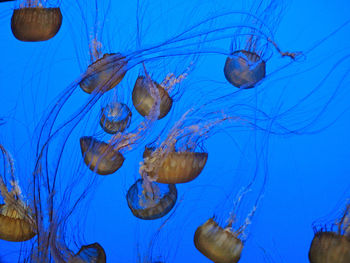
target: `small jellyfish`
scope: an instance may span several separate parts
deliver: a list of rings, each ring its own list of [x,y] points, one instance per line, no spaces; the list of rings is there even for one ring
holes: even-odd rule
[[[106,263],[106,254],[102,246],[98,243],[94,243],[88,245],[82,246],[76,255],[67,262],[69,263]]]
[[[241,256],[241,253],[244,246],[242,241],[228,228],[225,229],[221,227],[211,218],[206,221],[203,225],[199,226],[195,232],[194,238],[194,242],[195,246],[201,253],[214,262],[221,263],[234,263],[238,262]]]
[[[176,202],[177,198],[177,190],[175,184],[162,184],[154,182],[150,182],[145,179],[138,179],[129,189],[126,196],[128,205],[134,216],[146,220],[151,220],[160,218],[164,216],[170,212],[174,206]]]
[[[127,128],[130,126],[130,125],[132,114],[129,108],[126,104],[120,102],[114,101],[111,102],[101,109],[100,127],[101,126],[104,131],[110,134],[114,134],[118,132],[122,132]]]
[[[0,149],[6,161],[10,167],[12,189],[9,191],[5,183],[4,179],[0,176],[0,194],[4,201],[4,204],[0,204],[0,238],[7,241],[18,242],[26,241],[32,239],[36,234],[35,229],[35,225],[34,221],[32,217],[31,209],[23,202],[23,198],[21,194],[21,190],[14,176],[14,170],[12,157],[10,155],[2,145],[0,145]]]
[[[166,89],[156,82],[152,80],[147,76],[139,76],[137,79],[132,92],[132,98],[133,104],[137,111],[144,117],[149,115],[153,106],[157,102],[153,95],[151,89],[156,89],[160,100],[159,105],[159,112],[158,119],[161,119],[167,115],[171,108],[173,103],[172,99],[169,95]]]
[[[112,146],[104,142],[98,140],[90,136],[80,137],[80,144],[82,155],[83,155],[85,164],[89,167],[89,169],[101,175],[108,175],[113,173],[117,171],[122,165],[125,159],[121,153],[113,148]]]
[[[266,73],[266,65],[265,61],[261,59],[259,55],[253,52],[242,50],[233,52],[230,56],[227,57],[224,68],[224,73],[226,78],[230,83],[236,87],[245,89],[252,88],[260,81],[265,77]]]
[[[122,54],[118,53],[114,53],[108,54],[107,53],[103,55],[103,57],[98,59],[89,65],[82,79],[79,84],[82,90],[90,94],[93,92],[104,93],[110,90],[120,83],[124,77],[127,71],[127,60]]]
[[[50,39],[56,35],[60,28],[62,23],[62,15],[59,7],[51,7],[48,5],[46,0],[18,0],[18,6],[14,9],[13,14],[11,20],[11,29],[13,34],[18,40],[23,41],[30,42],[45,41]]]
[[[229,83],[238,88],[249,89],[254,87],[266,77],[266,64],[268,60],[272,55],[270,48],[272,46],[283,56],[288,56],[294,60],[298,53],[282,52],[273,39],[274,32],[277,28],[283,7],[278,1],[269,0],[258,1],[253,3],[248,14],[244,12],[245,18],[243,22],[244,27],[238,28],[231,43],[230,54],[226,59],[224,67],[224,73],[225,77]],[[279,17],[275,18],[277,14]]]
[[[310,263],[345,263],[350,262],[350,204],[349,204],[340,220],[336,223],[338,232],[328,231],[319,230],[321,231],[316,231],[309,250],[309,257]]]

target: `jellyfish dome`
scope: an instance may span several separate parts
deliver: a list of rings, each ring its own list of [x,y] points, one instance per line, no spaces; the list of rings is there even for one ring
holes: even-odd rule
[[[350,238],[344,235],[341,235],[334,232],[321,232],[316,233],[312,241],[309,252],[309,259],[311,263],[343,263],[350,262]]]
[[[156,150],[151,153],[151,150],[146,148],[144,155],[144,165],[149,168],[146,168],[147,175],[150,179],[160,183],[171,184],[186,183],[191,181],[195,179],[202,171],[207,161],[208,153],[204,152],[198,152],[184,151],[182,152],[172,151],[164,155],[158,153],[160,152]]]
[[[18,40],[28,42],[33,42],[49,40],[57,34],[61,26],[62,22],[62,15],[59,7],[44,7],[42,3],[44,1],[23,0],[19,8],[15,8],[11,20],[11,29],[13,34]]]
[[[6,204],[2,204],[0,207],[0,238],[7,241],[20,242],[29,240],[35,236],[36,234],[33,227],[32,223],[28,221],[29,214],[23,214],[17,211],[16,208],[11,205]]]
[[[118,102],[112,102],[107,105],[101,109],[101,113],[100,124],[103,130],[108,133],[110,134],[114,134],[118,132],[123,132],[125,129],[129,127],[131,120],[132,114],[129,108],[126,104]]]
[[[160,85],[154,81],[151,80],[147,77],[139,76],[136,81],[132,94],[132,98],[133,104],[137,111],[144,117],[149,115],[153,107],[156,102],[156,98],[153,97],[150,89],[154,87],[158,90],[160,100],[159,113],[158,119],[164,118],[168,113],[172,107],[173,101],[166,90]]]
[[[110,54],[104,54],[103,57],[97,60],[90,65],[89,65],[87,70],[83,78],[79,84],[83,91],[90,94],[94,91],[104,93],[110,90],[120,83],[124,77],[127,71],[127,60],[122,54],[118,53],[114,53]]]
[[[130,187],[128,191],[126,196],[128,205],[134,216],[146,220],[151,220],[160,218],[164,216],[169,213],[174,206],[176,202],[177,198],[177,190],[175,185],[171,184],[162,184],[154,182],[150,182],[142,179],[139,179]]]
[[[90,136],[80,137],[80,142],[81,150],[84,160],[85,164],[89,167],[89,169],[101,175],[108,175],[113,173],[117,171],[122,165],[125,159],[121,153],[113,148],[112,146],[104,142],[98,140]]]
[[[229,230],[224,229],[217,224],[213,219],[208,219],[204,224],[197,228],[194,237],[194,243],[196,247],[201,253],[214,262],[221,263],[235,263],[239,261],[243,247],[243,242],[238,238]]]
[[[226,60],[224,68],[224,74],[227,80],[235,87],[247,89],[252,88],[260,81],[265,77],[266,73],[266,64],[264,60],[262,60],[260,56],[255,53],[243,50],[239,50],[232,53]]]
[[[82,246],[78,253],[70,260],[69,259],[69,263],[106,263],[106,254],[103,248],[100,244],[96,243],[93,243],[93,244]]]

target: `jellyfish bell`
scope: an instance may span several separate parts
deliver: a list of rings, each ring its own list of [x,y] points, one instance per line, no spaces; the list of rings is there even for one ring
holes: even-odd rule
[[[138,179],[129,189],[126,196],[129,207],[134,216],[141,219],[148,220],[152,220],[160,218],[164,216],[170,212],[174,206],[176,202],[177,198],[177,190],[175,184],[162,184],[141,179]]]
[[[344,212],[339,220],[332,226],[337,228],[337,232],[328,231],[326,226],[326,231],[323,231],[324,228],[315,232],[315,234],[310,246],[309,253],[309,259],[311,263],[341,263],[350,262],[350,204],[348,204]]]
[[[235,263],[239,261],[244,246],[243,243],[234,233],[227,229],[221,227],[211,218],[206,221],[203,225],[199,226],[195,232],[194,238],[194,242],[195,246],[201,253],[214,262],[227,263]]]
[[[224,68],[224,74],[228,82],[234,86],[240,88],[247,89],[252,88],[265,77],[266,73],[266,65],[265,61],[261,59],[259,55],[255,53],[243,50],[233,52],[230,56],[227,57]]]
[[[112,102],[108,104],[104,107],[101,110],[100,125],[104,131],[110,134],[114,134],[118,132],[123,132],[124,130],[130,126],[132,114],[130,109],[129,108],[126,104],[120,102],[112,101]]]
[[[30,209],[28,208],[22,207],[21,212],[15,207],[19,204],[0,204],[0,239],[8,241],[17,242],[21,242],[29,240],[33,238],[36,234],[33,223],[28,219],[30,216]]]
[[[320,231],[315,234],[310,247],[309,252],[309,257],[310,263],[343,263],[350,262],[350,238],[346,236],[332,232],[324,232]]]
[[[89,167],[89,169],[101,175],[107,175],[112,174],[118,170],[122,166],[125,159],[123,155],[119,151],[115,150],[112,146],[107,143],[98,140],[90,136],[80,137],[80,145],[85,164]]]
[[[153,166],[154,169],[147,172],[147,174],[150,179],[160,183],[171,184],[186,183],[191,181],[198,177],[202,171],[207,161],[208,153],[204,152],[193,152],[189,151],[179,152],[174,151],[162,156],[162,155],[157,156],[157,155],[152,154],[151,157],[144,159],[145,165],[149,166]]]
[[[76,255],[69,260],[68,263],[106,263],[106,254],[102,246],[98,243],[93,243],[93,244],[82,246]]]
[[[19,5],[14,9],[13,14],[11,20],[11,28],[12,32],[16,39],[27,42],[32,42],[45,41],[50,39],[54,37],[58,32],[61,26],[62,22],[62,14],[59,7],[48,7],[45,0],[19,0]]]
[[[82,79],[79,84],[82,90],[89,94],[93,92],[104,93],[110,90],[120,83],[124,77],[127,71],[127,66],[128,62],[125,56],[119,53],[110,53],[112,54],[105,53],[102,58],[98,59],[89,65]]]
[[[138,77],[135,83],[134,88],[132,92],[132,98],[133,104],[136,110],[144,117],[149,115],[153,107],[156,102],[156,98],[152,94],[151,89],[156,89],[159,96],[159,112],[158,119],[162,119],[168,114],[172,107],[173,101],[169,95],[166,89],[156,82],[152,80],[147,76],[138,76]]]

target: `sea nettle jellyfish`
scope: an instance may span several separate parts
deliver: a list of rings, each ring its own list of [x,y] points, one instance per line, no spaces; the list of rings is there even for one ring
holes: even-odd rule
[[[240,191],[233,204],[230,209],[230,214],[226,221],[225,227],[221,227],[217,217],[210,218],[196,229],[194,236],[194,245],[202,254],[214,262],[227,263],[235,263],[239,262],[244,245],[247,238],[247,227],[249,226],[254,215],[261,195],[259,195],[256,203],[245,218],[239,214],[239,210],[242,209],[242,204],[244,197],[248,192],[247,187]],[[239,222],[242,218],[244,223]],[[249,183],[248,187],[250,187]]]
[[[147,220],[151,220],[160,218],[164,216],[169,213],[174,206],[176,202],[177,198],[177,190],[175,184],[162,184],[154,182],[150,182],[142,179],[138,179],[129,189],[126,196],[128,205],[133,215],[141,219]]]
[[[310,263],[343,263],[350,262],[350,204],[348,204],[341,218],[336,221],[335,224],[330,227],[324,227],[316,231],[309,250],[309,257]],[[336,231],[332,230],[336,227]]]
[[[68,262],[69,263],[106,263],[106,254],[102,246],[98,243],[92,243],[94,244],[85,245],[81,247],[77,254],[72,257]]]
[[[58,6],[58,1],[42,0],[17,0],[16,4],[11,20],[11,29],[14,36],[20,41],[33,42],[49,40],[56,35],[60,28],[62,23],[62,15],[59,7]]]
[[[11,177],[10,181],[11,187],[10,191],[6,185],[6,178],[0,177],[0,194],[4,201],[4,204],[0,204],[0,238],[7,241],[18,242],[26,241],[32,239],[36,234],[36,226],[32,214],[30,207],[26,205],[21,194],[21,190],[15,177],[14,173],[14,169],[12,157],[10,155],[2,145],[0,145],[0,150],[1,150],[5,165],[4,170],[3,176],[9,172]]]
[[[230,55],[227,57],[224,68],[224,74],[227,81],[237,88],[249,89],[254,87],[266,77],[266,64],[268,60],[272,55],[271,45],[272,47],[273,45],[282,56],[288,56],[293,59],[299,54],[297,53],[282,52],[273,40],[275,31],[281,18],[283,5],[274,0],[264,0],[262,1],[254,2],[248,14],[244,14],[245,18],[242,23],[247,26],[237,29],[237,30],[231,43],[230,51]]]
[[[164,140],[161,134],[155,142],[148,145],[145,150],[143,156],[143,161],[140,168],[140,173],[143,178],[147,177],[147,180],[154,181],[159,183],[170,184],[186,183],[195,179],[202,171],[208,159],[208,154],[201,146],[204,140],[216,132],[215,126],[221,123],[236,118],[214,113],[213,117],[206,120],[202,119],[194,118],[194,110],[192,109],[184,113],[178,121],[172,126]]]

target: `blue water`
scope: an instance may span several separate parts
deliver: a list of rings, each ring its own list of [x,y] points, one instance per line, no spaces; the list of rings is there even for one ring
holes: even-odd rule
[[[181,51],[183,56],[165,57],[158,60],[146,60],[146,66],[151,75],[160,83],[168,73],[180,74],[191,68],[186,79],[178,85],[179,95],[175,96],[173,109],[167,117],[159,121],[143,143],[148,143],[155,139],[164,127],[171,127],[186,109],[207,101],[211,102],[208,113],[235,105],[236,118],[213,131],[203,144],[209,156],[203,172],[194,181],[177,186],[179,202],[168,216],[152,221],[143,221],[133,216],[127,205],[126,198],[127,189],[139,178],[138,172],[144,144],[125,154],[126,160],[121,169],[114,174],[105,177],[97,176],[93,183],[94,174],[86,168],[81,157],[79,142],[81,136],[98,135],[106,140],[98,123],[99,108],[115,94],[132,108],[131,91],[138,74],[143,70],[140,64],[132,68],[118,88],[118,93],[108,92],[84,117],[70,136],[60,161],[56,193],[58,201],[71,192],[70,198],[56,208],[63,213],[71,207],[73,200],[88,186],[88,193],[68,221],[65,236],[71,250],[76,253],[81,245],[97,242],[103,246],[107,255],[107,262],[141,262],[139,256],[167,262],[211,262],[194,247],[193,236],[196,228],[212,216],[223,226],[245,186],[252,182],[238,209],[236,226],[242,225],[250,212],[257,209],[245,232],[245,244],[240,262],[308,262],[308,251],[314,232],[313,223],[332,225],[349,198],[350,148],[349,75],[350,24],[343,25],[349,18],[350,5],[347,0],[315,1],[294,0],[284,4],[283,12],[271,9],[271,14],[266,21],[267,26],[275,31],[274,40],[282,51],[303,53],[294,61],[288,57],[282,57],[271,44],[267,49],[273,56],[267,60],[267,78],[257,87],[247,90],[239,90],[228,83],[223,75],[223,66],[232,41],[237,31],[229,31],[225,38],[208,44],[203,54],[196,53],[201,47],[190,47]],[[39,132],[36,128],[63,91],[90,65],[89,42],[95,28],[102,29],[102,52],[131,52],[166,40],[204,19],[233,10],[256,14],[250,7],[257,0],[243,1],[141,1],[138,11],[136,1],[98,1],[98,15],[95,22],[96,7],[94,0],[84,1],[63,0],[60,4],[63,15],[63,25],[57,36],[46,42],[26,43],[16,40],[11,33],[10,19],[14,3],[1,3],[0,44],[2,50],[0,111],[5,123],[1,128],[0,139],[15,160],[16,173],[24,195],[30,200],[33,182],[32,175],[35,163],[34,153]],[[56,121],[55,128],[66,121],[77,108],[88,100],[89,95],[78,89],[66,104]],[[0,241],[1,262],[16,262],[20,251],[27,250],[30,242],[26,245]],[[239,13],[203,26],[202,31],[214,30],[231,22],[242,27],[246,15]],[[258,114],[255,110],[244,111],[240,105],[252,105],[277,118],[258,129],[250,122],[257,119]],[[50,149],[49,168],[54,170],[56,157],[61,153],[59,146],[64,143],[64,129]],[[142,117],[132,109],[134,122],[142,121]],[[231,93],[225,100],[215,103],[214,98]],[[179,54],[177,50],[163,52],[168,55]],[[137,21],[139,25],[140,36],[137,41]],[[202,37],[201,41],[210,41],[210,33],[207,38]]]

